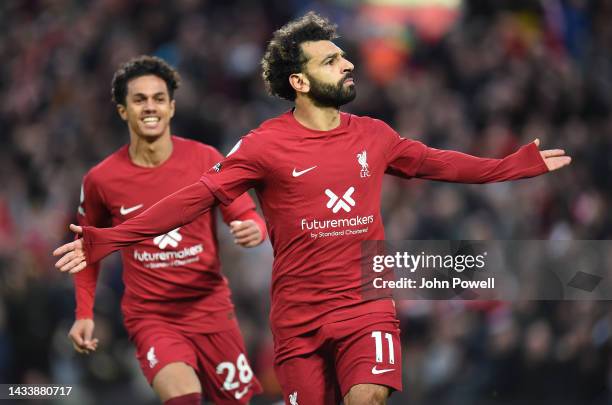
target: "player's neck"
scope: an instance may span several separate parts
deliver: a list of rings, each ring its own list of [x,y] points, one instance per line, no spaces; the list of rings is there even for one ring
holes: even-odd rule
[[[173,150],[173,143],[170,135],[166,134],[152,140],[143,138],[133,134],[130,134],[129,156],[131,160],[135,165],[143,167],[155,167],[160,165],[170,158]]]
[[[308,99],[299,97],[296,101],[295,108],[293,112],[294,118],[303,126],[310,129],[320,131],[329,131],[338,127],[341,122],[339,109],[332,107],[317,107]]]

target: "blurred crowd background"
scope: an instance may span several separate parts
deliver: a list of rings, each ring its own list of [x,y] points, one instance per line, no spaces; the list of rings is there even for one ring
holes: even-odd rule
[[[71,238],[66,225],[75,219],[81,179],[88,169],[129,140],[127,131],[110,100],[110,77],[121,62],[140,54],[157,54],[178,68],[184,82],[176,94],[177,112],[172,124],[173,133],[211,144],[226,153],[238,138],[267,119],[289,109],[290,105],[267,96],[260,76],[259,60],[272,32],[291,19],[313,9],[339,23],[340,45],[356,65],[357,99],[345,110],[384,119],[401,134],[440,148],[453,149],[488,157],[502,157],[538,137],[545,148],[562,147],[574,158],[571,168],[531,180],[484,186],[470,186],[388,178],[384,188],[383,209],[388,239],[609,239],[612,235],[612,0],[374,0],[368,1],[248,0],[139,0],[12,0],[0,2],[0,131],[0,383],[42,383],[73,384],[79,391],[61,404],[157,403],[139,370],[121,322],[119,303],[122,290],[120,261],[116,255],[105,261],[96,304],[96,334],[101,340],[99,352],[86,357],[75,355],[66,335],[73,321],[74,302],[71,278],[53,269],[52,249]],[[398,303],[404,349],[404,392],[394,394],[390,404],[608,404],[612,402],[612,308],[608,302],[568,301],[539,301],[527,298],[518,302],[412,301]],[[267,392],[252,403],[269,404],[282,400],[273,372],[271,339],[267,324],[271,255],[270,244],[245,252],[233,248],[227,230],[220,227],[223,269],[229,279],[252,363]]]

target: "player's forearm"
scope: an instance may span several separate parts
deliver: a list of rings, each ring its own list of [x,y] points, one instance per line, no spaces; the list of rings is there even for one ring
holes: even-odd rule
[[[75,295],[76,304],[75,319],[93,319],[93,311],[95,299],[95,293],[99,271],[99,263],[92,265],[88,265],[85,270],[74,275]]]
[[[201,182],[197,182],[178,191],[166,197],[139,215],[112,228],[83,227],[83,240],[87,262],[90,264],[95,263],[112,252],[119,249],[158,235],[166,233],[180,226],[187,224],[208,210],[215,204],[216,200],[206,185]]]
[[[75,319],[93,319],[93,311],[95,299],[95,289],[83,288],[75,288],[75,296],[76,302]]]
[[[533,142],[522,147],[516,152],[502,159],[493,159],[481,158],[459,152],[442,150],[431,148],[427,149],[427,155],[416,174],[417,177],[427,179],[463,183],[484,183],[506,181],[537,176],[548,171],[537,147]]]

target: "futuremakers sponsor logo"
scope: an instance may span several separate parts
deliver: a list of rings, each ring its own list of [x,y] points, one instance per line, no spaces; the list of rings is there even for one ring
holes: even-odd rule
[[[179,244],[182,239],[182,235],[179,232],[180,227],[171,231],[166,234],[160,235],[153,239],[153,243],[161,249],[165,249],[169,245],[174,248],[178,247]]]
[[[179,250],[163,251],[151,252],[134,250],[134,258],[141,262],[164,262],[174,260],[180,260],[195,257],[204,251],[202,243]],[[178,247],[183,238],[179,231],[179,227],[165,234],[153,238],[153,243],[161,249],[165,249],[169,246],[174,248]]]
[[[134,250],[134,258],[142,262],[163,261],[178,259],[184,259],[190,257],[196,256],[203,252],[203,248],[202,244],[198,244],[193,246],[184,248],[184,249],[176,251],[160,252],[150,252]]]
[[[351,186],[343,195],[342,197],[338,197],[334,192],[329,189],[325,189],[325,194],[328,196],[329,200],[327,204],[327,208],[332,209],[332,213],[337,213],[341,209],[347,212],[351,212],[351,207],[355,207],[356,203],[352,196],[353,192],[354,194],[355,188]]]
[[[349,218],[345,218],[330,220],[319,220],[315,219],[311,220],[303,219],[301,221],[301,226],[302,230],[311,230],[326,229],[335,228],[352,227],[370,224],[374,222],[374,215],[369,215],[367,216],[357,216]]]
[[[374,222],[374,215],[368,215],[366,216],[355,216],[347,218],[329,219],[325,220],[311,219],[301,219],[301,230],[320,230],[361,226],[371,224]],[[329,199],[326,205],[327,208],[331,209],[333,213],[337,213],[341,210],[346,212],[350,212],[352,207],[356,207],[356,201],[351,197],[356,189],[352,186],[340,197],[329,189],[325,189],[325,193]]]

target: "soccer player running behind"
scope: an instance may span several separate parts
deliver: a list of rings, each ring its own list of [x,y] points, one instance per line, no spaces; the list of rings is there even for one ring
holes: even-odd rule
[[[135,245],[122,249],[123,275],[125,290],[122,305],[125,326],[137,349],[137,356],[143,373],[164,404],[179,405],[200,405],[203,395],[218,404],[244,404],[261,389],[246,359],[244,345],[235,317],[227,280],[221,275],[216,234],[216,219],[212,210],[183,226],[162,232]],[[174,91],[179,87],[179,74],[161,59],[143,55],[122,65],[113,76],[112,94],[118,113],[128,126],[130,141],[88,172],[83,181],[78,217],[80,225],[105,226],[117,225],[143,211],[164,197],[198,180],[203,172],[223,157],[215,148],[170,134],[170,123],[175,111]],[[98,340],[94,338],[93,308],[99,265],[91,263],[87,270],[75,275],[76,319],[69,333],[75,349],[82,354],[97,350]],[[253,201],[247,194],[242,194],[230,205],[220,207],[223,218],[230,227],[236,243],[245,247],[256,246],[264,240],[266,230],[262,219],[257,215]]]
[[[247,189],[255,187],[265,216],[274,250],[271,320],[275,343],[275,367],[287,402],[293,405],[338,404],[343,398],[345,405],[384,404],[391,391],[402,389],[399,332],[392,299],[366,300],[362,298],[361,241],[385,239],[380,207],[382,180],[385,173],[403,177],[467,183],[484,183],[533,177],[568,165],[570,160],[561,149],[540,151],[536,140],[503,159],[483,159],[457,152],[430,148],[419,142],[401,137],[383,121],[339,112],[339,107],[355,99],[354,66],[333,41],[336,37],[335,26],[314,13],[309,13],[275,31],[262,62],[264,79],[271,94],[295,102],[295,109],[267,121],[242,138],[226,158],[202,176],[200,180],[163,200],[139,216],[113,228],[71,227],[82,238],[58,248],[53,255],[64,256],[55,264],[60,271],[80,272],[88,262],[94,263],[114,250],[187,223],[217,203],[228,204]]]

